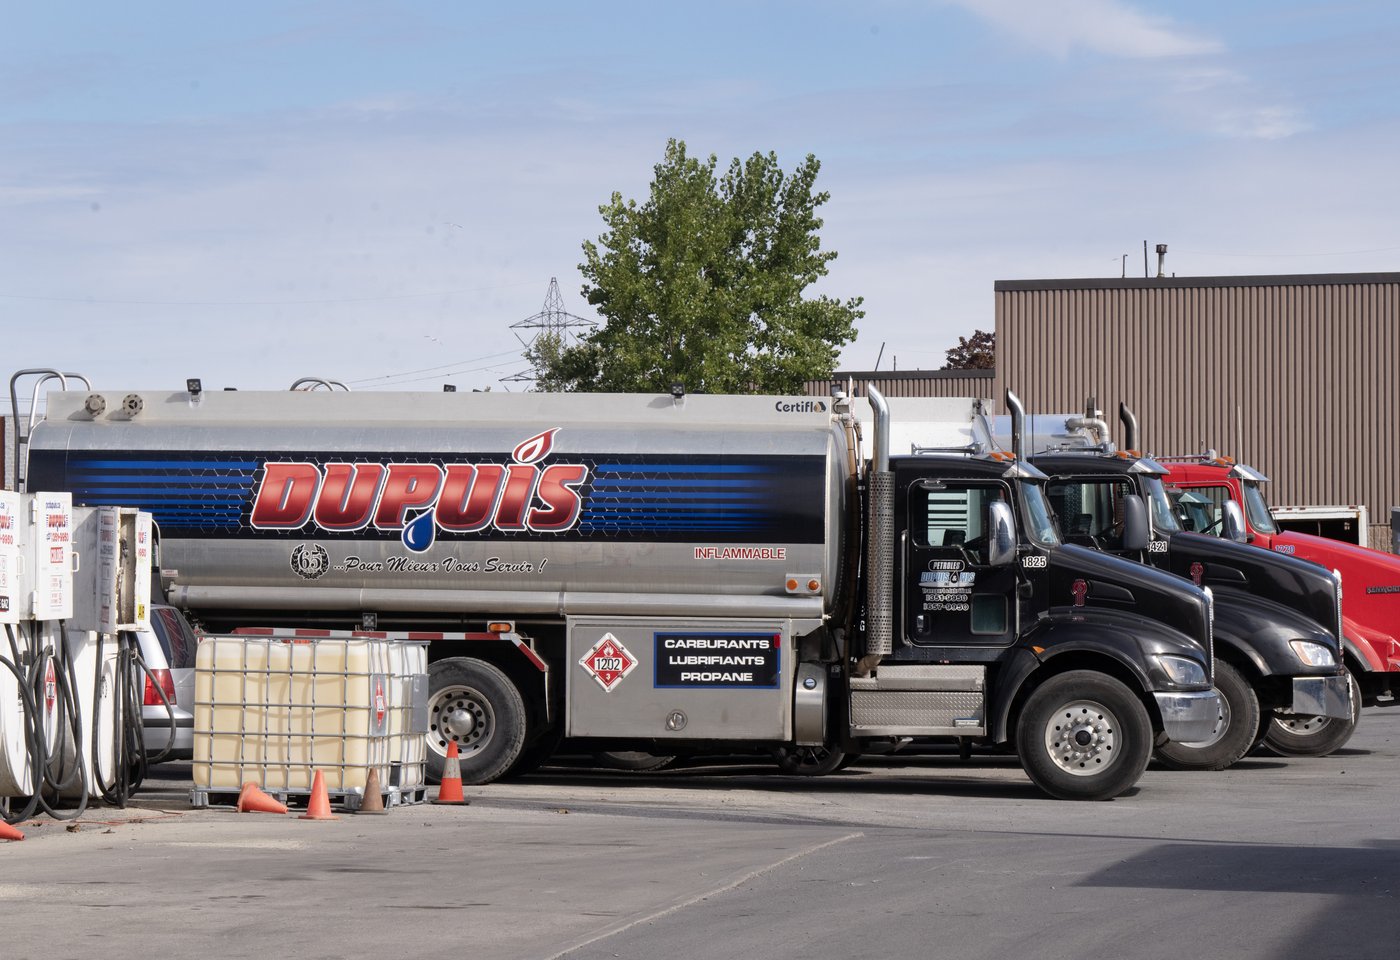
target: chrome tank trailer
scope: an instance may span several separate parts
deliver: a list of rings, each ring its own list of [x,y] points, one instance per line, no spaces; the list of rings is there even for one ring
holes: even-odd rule
[[[161,562],[171,603],[201,609],[416,611],[449,614],[574,616],[628,610],[637,614],[823,617],[838,602],[853,459],[846,425],[826,398],[442,393],[68,391],[49,393],[47,413],[28,438],[28,480],[31,488],[70,490],[76,503],[133,505],[153,514],[161,532]]]

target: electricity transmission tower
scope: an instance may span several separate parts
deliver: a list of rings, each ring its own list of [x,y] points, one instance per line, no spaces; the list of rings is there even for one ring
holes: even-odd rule
[[[543,308],[540,312],[510,325],[521,345],[529,349],[541,335],[549,335],[558,339],[561,347],[570,347],[577,338],[571,331],[583,328],[591,330],[597,327],[596,322],[571,314],[565,310],[557,278],[551,277]],[[516,383],[529,384],[534,382],[534,369],[528,369],[500,379],[503,384]]]

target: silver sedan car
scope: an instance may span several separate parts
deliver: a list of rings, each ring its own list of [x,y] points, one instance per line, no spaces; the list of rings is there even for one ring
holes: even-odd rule
[[[198,638],[181,612],[170,606],[152,605],[150,609],[150,630],[137,632],[137,637],[146,672],[141,680],[143,735],[149,761],[185,760],[193,757],[193,732],[194,668]]]

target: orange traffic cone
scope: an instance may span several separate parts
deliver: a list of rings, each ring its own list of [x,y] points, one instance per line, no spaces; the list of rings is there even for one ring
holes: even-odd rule
[[[432,803],[443,805],[469,805],[469,801],[464,798],[457,742],[449,742],[438,796]]]
[[[260,789],[255,781],[249,781],[244,783],[237,802],[237,811],[241,813],[246,812],[259,812],[284,814],[288,812],[287,807],[265,792]]]
[[[0,840],[9,841],[22,841],[26,836],[18,829],[0,820]]]
[[[315,770],[311,794],[308,803],[307,813],[299,817],[299,819],[318,820],[339,820],[338,816],[333,815],[330,810],[328,795],[323,776],[321,770]]]
[[[359,807],[354,811],[358,814],[369,814],[386,815],[376,767],[371,767],[367,776],[363,798]]]

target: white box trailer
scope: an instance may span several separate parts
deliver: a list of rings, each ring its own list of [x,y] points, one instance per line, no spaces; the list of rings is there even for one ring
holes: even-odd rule
[[[1275,506],[1269,508],[1276,523],[1281,529],[1324,537],[1362,546],[1369,547],[1369,515],[1367,505],[1325,505]]]

